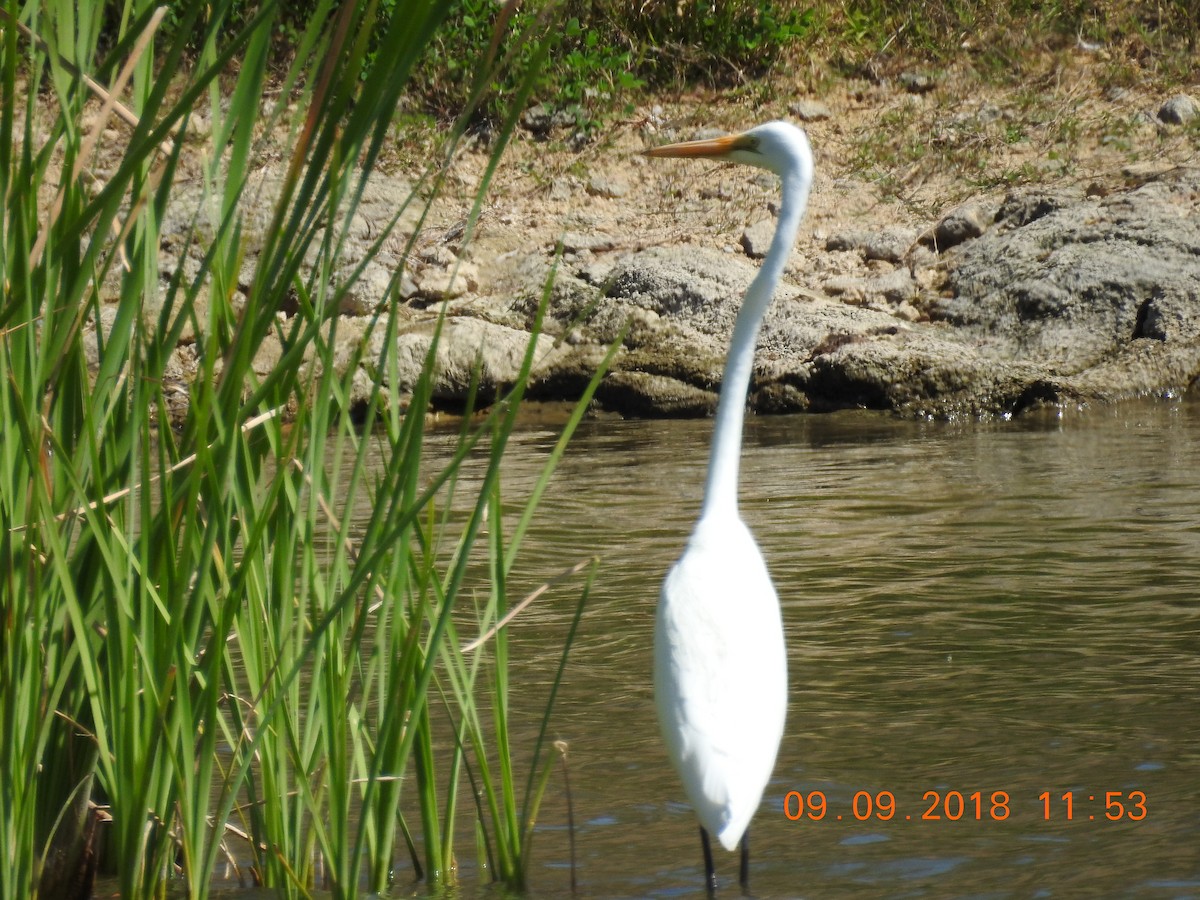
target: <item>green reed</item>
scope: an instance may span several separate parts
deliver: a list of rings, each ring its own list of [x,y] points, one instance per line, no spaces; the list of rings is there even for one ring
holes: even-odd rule
[[[492,632],[511,607],[509,576],[529,520],[596,382],[572,417],[536,486],[508,522],[499,476],[534,357],[532,341],[519,379],[482,417],[466,417],[449,450],[430,458],[425,414],[434,384],[437,337],[411,396],[400,392],[394,355],[399,274],[348,368],[335,366],[339,310],[362,267],[345,274],[341,263],[353,216],[405,86],[446,11],[437,0],[412,1],[377,34],[375,3],[319,3],[274,105],[262,103],[276,3],[266,1],[245,24],[229,19],[230,2],[189,5],[166,43],[154,43],[161,14],[145,3],[9,2],[0,7],[0,198],[0,716],[0,838],[9,866],[0,882],[0,899],[65,895],[75,871],[101,848],[123,897],[208,896],[214,871],[232,860],[250,860],[248,876],[292,898],[320,887],[342,898],[386,889],[404,850],[431,884],[451,883],[463,774],[474,787],[476,826],[494,877],[519,887],[528,873],[531,829],[552,762],[544,737],[555,693],[544,700],[541,731],[531,748],[511,740],[507,634],[502,627],[470,646],[459,635],[468,626]],[[198,107],[212,120],[201,173],[204,195],[176,252],[194,265],[159,271],[163,228],[183,170],[189,118]],[[293,137],[271,222],[258,239],[240,214],[263,128],[287,126]],[[479,103],[497,66],[531,60],[487,172],[490,179],[549,42],[521,34],[507,59],[480,59],[471,104]],[[183,420],[171,423],[172,352],[190,329],[200,367]],[[112,163],[96,177],[89,170],[114,108],[83,82],[85,73],[129,104]],[[353,374],[360,364],[375,378],[363,424],[349,418]],[[567,577],[581,585],[558,679],[587,593],[586,564]],[[120,15],[117,42],[99,57],[107,14]],[[484,584],[487,599],[472,612],[458,601]],[[435,164],[422,180],[423,197],[436,190],[443,169]],[[395,234],[403,209],[381,229],[372,253]],[[280,356],[266,371],[255,361],[273,344]],[[448,160],[462,131],[455,127],[441,152]]]

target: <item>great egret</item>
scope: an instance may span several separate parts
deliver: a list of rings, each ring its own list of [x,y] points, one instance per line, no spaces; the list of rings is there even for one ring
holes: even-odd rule
[[[740,134],[663,146],[645,152],[651,157],[697,157],[740,162],[776,173],[783,181],[777,228],[763,266],[748,288],[734,328],[721,386],[702,510],[684,552],[665,578],[657,608],[654,668],[656,706],[667,749],[699,820],[708,891],[716,891],[709,832],[729,851],[741,842],[740,883],[747,891],[749,873],[748,826],[772,772],[784,725],[787,699],[786,652],[779,603],[762,555],[738,511],[738,478],[744,410],[758,332],[796,238],[813,179],[813,157],[804,131],[786,122],[771,122]]]

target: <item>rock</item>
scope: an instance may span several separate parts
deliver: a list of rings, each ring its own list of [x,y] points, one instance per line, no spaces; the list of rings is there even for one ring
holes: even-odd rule
[[[608,258],[590,261],[580,266],[576,272],[577,277],[590,285],[599,286],[603,285],[612,273],[614,266],[614,262]]]
[[[1058,398],[1060,389],[1030,393],[1030,387],[1038,381],[1035,367],[999,362],[955,341],[939,339],[925,332],[901,330],[869,339],[846,341],[814,359],[806,387],[813,409],[861,408],[906,410],[909,414],[948,416],[963,412],[1006,412],[1039,404],[1047,394]]]
[[[728,200],[732,198],[733,194],[731,187],[727,182],[721,182],[715,185],[706,185],[701,187],[699,196],[703,199],[712,200]]]
[[[589,181],[586,188],[588,195],[612,199],[623,197],[628,193],[628,185],[622,180],[599,175],[595,175]]]
[[[548,197],[552,202],[563,202],[567,201],[572,197],[573,189],[571,179],[561,176],[553,179],[549,188]]]
[[[825,249],[829,251],[851,251],[860,250],[870,238],[871,232],[859,229],[857,230],[843,231],[830,235],[825,241]]]
[[[417,257],[424,262],[443,267],[453,266],[459,259],[454,252],[442,244],[435,243],[420,248],[417,252]]]
[[[266,378],[276,369],[283,354],[283,348],[278,333],[268,333],[261,342],[251,363],[252,370],[261,378]]]
[[[933,228],[923,234],[920,239],[921,243],[931,247],[938,252],[942,252],[983,234],[995,218],[995,214],[989,214],[979,202],[968,202],[952,210],[940,219]]]
[[[777,412],[862,407],[893,410],[908,415],[1011,414],[1039,406],[1184,386],[1200,375],[1200,302],[1193,287],[1200,282],[1200,172],[1161,179],[1099,200],[1084,198],[1081,192],[1016,191],[1003,202],[1000,227],[986,228],[990,218],[983,203],[953,211],[942,221],[959,219],[979,234],[940,258],[921,245],[906,254],[911,264],[869,274],[843,270],[824,276],[823,288],[843,302],[809,298],[785,281],[764,322],[756,358],[750,405]],[[580,326],[574,360],[598,358],[601,332],[616,335],[630,322],[625,352],[616,361],[609,391],[597,394],[601,403],[628,414],[702,414],[719,382],[724,353],[742,292],[758,268],[741,257],[685,247],[647,250],[617,260],[593,319]],[[828,246],[862,252],[882,231],[861,231],[829,237]],[[570,376],[550,367],[562,385]]]
[[[522,112],[521,123],[524,128],[535,136],[543,138],[547,137],[554,128],[572,124],[574,119],[562,110],[556,110],[545,104],[538,103]]]
[[[725,350],[743,294],[758,269],[744,258],[693,247],[648,249],[619,259],[606,280],[606,293],[577,328],[571,354],[551,361],[542,373],[539,392],[580,383],[580,359],[599,359],[606,342],[625,332],[626,352],[620,355],[596,400],[606,407],[629,415],[700,415],[710,411],[720,379]],[[894,329],[897,321],[889,314],[832,302],[803,298],[793,286],[783,284],[763,324],[755,362],[760,372],[754,387],[773,411],[807,409],[808,396],[793,385],[813,350],[832,333],[875,333]],[[552,305],[551,314],[579,322],[578,307]]]
[[[416,276],[417,295],[426,299],[435,301],[457,298],[478,288],[478,272],[476,266],[470,263],[461,263],[446,269],[425,269]]]
[[[839,232],[827,238],[825,246],[828,251],[858,251],[862,253],[864,260],[879,260],[896,264],[903,260],[916,237],[916,231],[901,227],[889,227],[878,231],[862,230],[862,229]]]
[[[998,121],[1004,118],[1004,112],[1002,108],[996,104],[985,100],[977,109],[974,117],[977,123],[985,125]]]
[[[464,316],[455,316],[445,319],[437,348],[433,392],[435,399],[452,404],[464,400],[478,371],[480,399],[489,400],[516,379],[532,337],[526,332]],[[432,318],[401,331],[390,349],[395,358],[396,386],[401,392],[410,392],[415,386],[432,345],[435,322]],[[370,367],[383,357],[386,329],[376,329],[364,354],[364,364]],[[542,334],[538,339],[534,361],[544,361],[553,348],[554,338]],[[385,381],[391,374],[386,368],[383,373]]]
[[[869,233],[861,245],[864,260],[878,260],[896,264],[902,262],[916,237],[915,230],[899,227],[892,227]]]
[[[642,372],[618,371],[606,377],[597,390],[597,399],[607,407],[620,410],[622,414],[631,416],[684,417],[692,418],[710,415],[715,411],[718,395],[714,391],[705,390],[671,377]]]
[[[572,231],[563,232],[560,242],[563,251],[568,253],[593,252],[603,252],[611,250],[616,246],[617,240],[614,236],[602,233],[587,233]]]
[[[766,256],[776,229],[776,222],[771,219],[763,219],[746,228],[741,239],[741,244],[747,256],[753,259],[760,259]]]
[[[996,222],[1003,222],[1014,227],[1021,227],[1076,202],[1080,195],[1073,192],[1049,192],[1038,190],[1021,192],[1012,192],[1006,196],[995,216]]]
[[[791,103],[788,108],[791,115],[803,122],[822,121],[832,118],[832,112],[827,105],[819,101],[803,99]]]
[[[949,296],[934,301],[930,316],[952,326],[967,339],[972,337],[994,357],[1036,364],[1065,384],[1099,366],[1107,373],[1107,391],[1118,395],[1145,385],[1146,350],[1139,346],[1151,342],[1164,374],[1186,369],[1200,339],[1200,309],[1195,288],[1200,281],[1200,172],[1193,172],[1152,182],[1134,190],[1065,205],[1016,227],[992,231],[965,246],[948,275]],[[1130,360],[1131,375],[1121,375],[1122,360]],[[1079,384],[1095,382],[1089,375]]]
[[[360,316],[369,316],[386,298],[388,289],[392,280],[392,274],[377,260],[372,260],[366,264],[356,283],[342,298],[338,313],[343,315]]]
[[[910,301],[917,293],[917,285],[912,276],[906,269],[898,268],[889,272],[874,276],[862,277],[844,275],[831,277],[822,286],[830,295],[840,297],[846,302],[861,305],[871,303],[898,304]]]
[[[1194,119],[1200,111],[1200,106],[1194,98],[1186,94],[1179,94],[1165,101],[1158,110],[1158,119],[1164,123],[1176,125],[1185,125]]]

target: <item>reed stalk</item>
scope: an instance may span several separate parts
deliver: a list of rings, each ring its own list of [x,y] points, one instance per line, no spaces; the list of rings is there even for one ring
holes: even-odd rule
[[[122,897],[207,896],[225,867],[286,897],[306,897],[319,888],[345,899],[387,889],[406,852],[431,885],[453,882],[461,777],[467,772],[482,789],[473,811],[496,877],[516,887],[526,880],[533,822],[552,762],[545,738],[553,691],[533,747],[517,746],[508,725],[517,689],[508,682],[506,628],[464,650],[462,596],[488,585],[475,625],[486,634],[510,612],[509,580],[522,536],[562,450],[556,452],[510,525],[500,488],[507,444],[534,360],[532,341],[519,379],[497,403],[464,424],[447,451],[431,456],[425,423],[437,358],[436,337],[416,388],[402,394],[395,371],[399,271],[349,370],[335,365],[341,303],[363,269],[342,266],[349,229],[407,82],[447,11],[440,1],[415,0],[378,32],[376,3],[317,3],[275,104],[262,100],[278,3],[265,0],[247,22],[234,22],[229,1],[187,5],[166,41],[157,36],[162,13],[146,3],[6,2],[0,8],[0,285],[0,772],[0,842],[7,860],[0,898],[87,896],[95,870],[114,872]],[[205,193],[176,252],[192,264],[159,271],[165,221],[174,211],[192,115],[203,106],[212,125],[200,177]],[[290,124],[293,140],[270,223],[257,243],[242,212],[262,130]],[[502,55],[499,34],[480,66],[471,104],[481,102],[495,66],[542,62],[553,31],[542,24]],[[172,418],[171,355],[188,329],[201,365],[183,418]],[[375,375],[364,422],[350,418],[351,380],[359,362]],[[533,82],[530,68],[503,127],[475,212]],[[88,175],[110,126],[120,135],[104,175]],[[587,596],[586,566],[571,574],[582,585],[558,678]],[[269,340],[283,349],[266,373],[254,365]],[[470,108],[439,151],[450,159]],[[397,210],[373,248],[393,237],[404,210]],[[436,189],[445,167],[436,163],[420,183]],[[565,447],[596,380],[559,443]],[[117,37],[102,54],[101,33]]]

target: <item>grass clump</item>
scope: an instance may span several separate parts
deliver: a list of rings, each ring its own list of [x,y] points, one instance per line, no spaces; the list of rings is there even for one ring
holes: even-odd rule
[[[531,747],[510,743],[505,631],[468,649],[460,596],[481,593],[476,627],[489,632],[512,606],[509,575],[537,501],[584,406],[578,408],[530,497],[501,497],[500,474],[533,359],[532,340],[512,389],[431,457],[425,429],[440,322],[412,396],[401,393],[394,354],[400,270],[347,367],[337,365],[340,310],[365,264],[343,265],[349,231],[400,101],[447,11],[435,0],[407,4],[406,16],[381,21],[374,5],[315,3],[275,101],[263,101],[280,9],[270,0],[254,8],[219,2],[175,8],[174,32],[163,36],[163,11],[134,4],[47,3],[20,23],[11,6],[0,13],[5,49],[0,69],[0,429],[0,771],[0,845],[7,851],[0,900],[88,895],[95,871],[112,870],[122,897],[209,896],[219,862],[286,897],[307,897],[319,886],[338,898],[385,891],[404,855],[432,885],[453,882],[457,785],[465,773],[486,778],[474,816],[497,877],[518,888],[527,875],[531,829],[552,759],[543,728]],[[290,127],[292,155],[277,167],[277,197],[268,228],[255,230],[241,216],[260,135]],[[379,223],[372,254],[393,236],[408,206],[428,203],[471,113],[497,75],[479,78],[440,155],[390,222]],[[498,132],[489,177],[550,45],[526,31],[510,60],[527,61]],[[160,253],[185,169],[203,190],[167,268]],[[173,408],[174,355],[186,330],[199,364],[186,412]],[[189,124],[197,107],[208,107],[205,152],[185,161]],[[365,411],[349,416],[355,371],[375,372]],[[439,752],[430,735],[441,722],[461,739]],[[587,593],[585,565],[575,570],[577,618]],[[258,363],[269,344],[280,351],[269,368]],[[482,73],[503,59],[493,53],[477,60]]]

